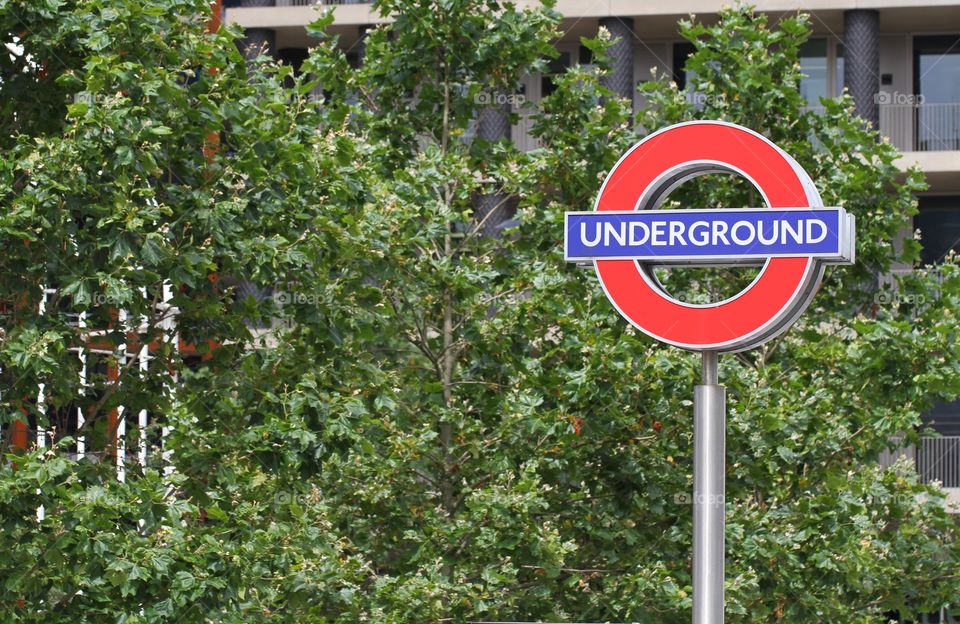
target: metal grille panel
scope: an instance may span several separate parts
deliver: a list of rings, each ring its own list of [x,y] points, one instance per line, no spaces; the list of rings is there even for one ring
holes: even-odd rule
[[[633,101],[634,93],[634,53],[633,49],[634,43],[633,20],[629,18],[610,17],[599,20],[599,25],[607,29],[615,41],[609,49],[609,53],[612,57],[612,64],[609,72],[603,79],[603,84],[621,97]]]
[[[857,113],[872,124],[875,129],[879,127],[879,117],[877,101],[879,86],[879,13],[875,10],[856,9],[845,12],[845,21],[844,44],[845,54],[844,83],[852,95]]]
[[[500,231],[496,228],[500,223],[509,219],[512,214],[510,203],[505,196],[498,194],[479,195],[475,202],[475,217],[478,222],[483,222],[481,229],[481,234],[497,236]],[[481,109],[477,123],[477,138],[486,141],[511,140],[510,104],[502,104]]]

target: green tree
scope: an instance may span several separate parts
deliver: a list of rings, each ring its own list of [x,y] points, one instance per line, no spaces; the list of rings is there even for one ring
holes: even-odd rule
[[[546,67],[560,20],[549,6],[529,11],[492,0],[378,2],[377,9],[394,20],[369,33],[363,66],[351,69],[323,17],[310,29],[320,42],[291,88],[282,88],[290,72],[263,59],[247,64],[235,49],[237,31],[203,34],[203,2],[10,3],[1,9],[3,32],[19,37],[24,53],[4,64],[0,98],[10,115],[2,178],[4,255],[0,284],[9,315],[0,347],[6,420],[30,413],[42,425],[51,412],[79,403],[89,416],[88,440],[114,407],[162,414],[175,473],[131,468],[121,484],[107,463],[69,458],[70,437],[55,450],[15,452],[0,473],[3,552],[0,605],[5,621],[441,622],[480,619],[689,621],[691,508],[677,501],[690,489],[691,395],[697,357],[653,343],[618,318],[593,276],[562,262],[562,212],[587,208],[618,155],[650,130],[693,118],[719,118],[749,126],[783,146],[812,174],[826,202],[858,215],[858,266],[831,270],[812,308],[786,336],[752,353],[722,358],[721,378],[728,387],[728,616],[731,622],[879,622],[892,609],[906,614],[936,609],[959,593],[957,531],[937,489],[919,484],[906,466],[881,471],[873,461],[895,433],[916,437],[920,413],[936,399],[960,395],[954,340],[960,278],[952,262],[900,282],[923,306],[875,306],[875,275],[895,261],[915,261],[917,244],[892,245],[912,212],[918,172],[898,184],[894,150],[853,117],[850,99],[824,102],[826,113],[810,114],[798,92],[797,50],[810,31],[805,16],[785,18],[774,29],[748,8],[725,9],[716,25],[680,24],[697,49],[688,63],[697,99],[662,81],[649,84],[635,131],[629,106],[601,86],[609,36],[585,40],[597,65],[570,67],[544,102],[524,104],[542,148],[522,154],[510,142],[479,142],[471,130],[490,93],[512,93],[523,74]],[[76,349],[86,344],[70,316],[81,311],[90,327],[104,327],[118,365],[132,333],[157,353],[148,372],[120,368],[119,381],[97,376],[81,400]],[[671,197],[680,206],[756,205],[751,188],[733,177],[711,176],[686,184]],[[749,273],[689,270],[662,275],[673,291],[707,299],[738,289]],[[479,194],[508,197],[518,216],[501,237],[482,236],[475,206]],[[178,313],[176,331],[208,358],[185,365],[162,302],[165,283]],[[275,301],[234,300],[232,285],[240,278],[276,288]],[[57,289],[40,316],[40,284]],[[146,322],[125,329],[115,309]],[[308,96],[320,84],[329,96],[320,104]]]
[[[391,381],[375,389],[373,418],[361,424],[365,444],[328,463],[331,497],[345,492],[334,485],[346,479],[368,485],[339,499],[336,508],[350,511],[343,529],[372,553],[392,553],[376,602],[398,621],[427,616],[686,621],[689,607],[689,510],[673,500],[689,489],[690,395],[695,359],[636,336],[611,310],[594,280],[560,262],[561,213],[589,206],[605,171],[637,136],[630,128],[628,110],[600,86],[606,40],[588,41],[601,67],[575,67],[557,79],[557,90],[533,112],[543,148],[525,155],[503,146],[444,142],[475,115],[472,84],[404,36],[407,11],[422,29],[443,34],[446,21],[427,5],[405,5],[395,26],[377,31],[366,68],[327,80],[369,90],[370,100],[344,114],[354,132],[374,141],[370,161],[379,173],[362,208],[377,261],[369,271],[384,300],[376,341],[361,348]],[[903,286],[930,303],[914,310],[875,307],[876,276],[896,261],[913,262],[918,246],[908,240],[899,251],[890,242],[910,223],[912,192],[923,187],[917,171],[897,184],[896,152],[854,118],[849,100],[825,103],[826,113],[812,114],[799,94],[798,50],[810,30],[805,16],[783,20],[775,30],[748,9],[725,11],[717,27],[682,24],[683,34],[699,48],[688,65],[696,90],[709,96],[700,111],[672,85],[651,83],[640,125],[648,130],[702,116],[738,122],[764,132],[798,158],[819,182],[826,202],[845,206],[860,219],[859,265],[830,273],[815,306],[792,333],[755,353],[725,359],[723,375],[731,390],[731,617],[753,620],[876,621],[885,611],[939,608],[955,591],[956,535],[938,495],[900,471],[879,471],[872,461],[896,433],[915,434],[920,412],[933,400],[957,395],[957,365],[943,357],[953,351],[954,268],[942,267],[943,285],[921,272]],[[487,187],[517,197],[519,225],[503,239],[473,237],[472,198]],[[757,205],[744,181],[713,176],[677,193],[680,205]],[[750,278],[730,272],[688,273],[669,275],[670,284],[695,296],[714,297]],[[463,242],[448,240],[451,223],[467,229]],[[377,145],[381,123],[392,131]]]
[[[164,427],[191,427],[212,406],[231,403],[229,383],[271,337],[256,327],[279,312],[272,299],[261,302],[236,295],[237,279],[278,286],[329,267],[323,257],[351,242],[350,223],[319,207],[350,206],[337,198],[352,196],[353,143],[319,129],[321,121],[302,84],[292,92],[282,86],[290,71],[261,60],[248,64],[238,50],[236,29],[205,34],[210,7],[202,0],[139,1],[95,0],[91,2],[11,2],[0,6],[0,28],[12,53],[2,55],[3,156],[0,176],[4,254],[0,262],[0,299],[5,313],[0,358],[4,422],[28,421],[47,430],[47,448],[24,455],[6,445],[0,499],[5,557],[0,567],[2,621],[116,622],[246,621],[271,614],[276,600],[315,619],[349,612],[352,579],[363,580],[363,562],[345,549],[323,513],[273,515],[274,496],[292,476],[253,461],[272,444],[262,437],[244,451],[252,464],[233,473],[230,461],[222,461],[219,473],[192,469],[200,454],[171,456],[182,472],[164,476],[160,448],[151,448],[149,465],[142,470],[128,460],[126,483],[117,482],[113,466],[111,414],[150,412],[149,440],[153,445]],[[219,430],[213,457],[250,443],[250,427]],[[81,410],[86,421],[78,431],[64,430],[66,412]],[[83,461],[72,459],[81,436],[88,447]],[[140,368],[139,346],[149,346],[149,366]],[[127,449],[136,450],[136,429],[131,426]],[[327,306],[323,314],[336,317],[338,306]],[[87,360],[85,384],[80,355]]]

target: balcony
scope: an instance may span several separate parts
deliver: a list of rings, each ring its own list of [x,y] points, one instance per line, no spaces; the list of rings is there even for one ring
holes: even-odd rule
[[[903,152],[955,151],[960,149],[960,103],[881,103],[879,119],[881,133],[890,139],[891,143]]]
[[[277,30],[279,47],[297,47],[306,48],[316,45],[316,40],[309,37],[306,32],[305,26],[316,20],[324,9],[330,8],[333,10],[336,20],[335,25],[330,28],[340,34],[351,32],[358,26],[376,25],[390,20],[373,10],[372,2],[361,2],[357,0],[274,0],[275,3],[268,6],[255,6],[241,7],[234,1],[225,3],[224,19],[227,23],[236,24],[245,28],[267,28]]]

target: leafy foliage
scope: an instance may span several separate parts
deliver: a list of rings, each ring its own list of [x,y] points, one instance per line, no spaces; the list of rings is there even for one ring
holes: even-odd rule
[[[699,99],[660,81],[643,87],[649,104],[633,125],[630,107],[602,86],[609,35],[585,41],[598,64],[570,67],[543,102],[524,105],[542,147],[524,154],[508,143],[475,140],[474,123],[490,93],[506,93],[550,58],[559,18],[550,7],[523,9],[493,0],[379,2],[377,9],[395,19],[368,34],[362,67],[349,67],[325,16],[310,27],[319,42],[298,77],[266,60],[243,61],[233,29],[203,33],[204,2],[95,0],[1,5],[4,33],[22,33],[23,54],[3,65],[6,155],[0,172],[5,248],[0,282],[9,317],[0,346],[6,421],[28,416],[43,427],[59,409],[86,409],[89,441],[113,409],[149,410],[164,427],[175,472],[129,466],[126,482],[116,481],[107,444],[76,461],[62,432],[54,448],[10,452],[0,478],[3,551],[0,603],[4,621],[231,622],[424,622],[512,619],[678,622],[690,620],[690,388],[696,381],[696,357],[652,343],[617,318],[593,277],[562,262],[562,212],[587,207],[619,154],[649,130],[693,118],[721,118],[760,130],[796,157],[817,182],[826,203],[843,205],[858,217],[858,266],[830,272],[810,312],[783,338],[752,353],[722,359],[721,377],[728,388],[728,614],[730,621],[875,622],[896,609],[905,615],[940,608],[959,593],[957,530],[936,488],[920,484],[906,465],[883,471],[873,461],[897,433],[916,439],[920,413],[935,400],[960,395],[960,370],[954,350],[960,276],[954,263],[912,274],[897,286],[923,305],[877,305],[875,273],[917,258],[916,242],[892,243],[909,223],[919,172],[898,183],[894,150],[854,117],[848,97],[811,114],[798,94],[797,51],[810,30],[805,17],[784,18],[775,29],[748,8],[724,9],[716,25],[682,22],[682,33],[698,47],[688,64]],[[82,311],[88,327],[102,327],[117,375],[90,378],[92,391],[80,388],[77,352],[88,340],[72,321]],[[671,198],[681,206],[754,203],[750,188],[738,181],[707,178],[686,185]],[[708,298],[742,284],[742,274],[675,272],[670,288]],[[518,218],[501,236],[482,236],[477,196],[509,197]],[[125,356],[130,343],[151,345],[154,360],[143,374]],[[276,291],[265,301],[235,296],[239,278]],[[176,352],[179,337],[202,358],[189,364]],[[176,326],[165,322],[164,284],[178,315]],[[40,315],[41,285],[57,289]]]

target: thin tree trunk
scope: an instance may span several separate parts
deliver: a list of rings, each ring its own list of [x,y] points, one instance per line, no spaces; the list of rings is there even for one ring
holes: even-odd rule
[[[441,374],[443,404],[444,410],[448,413],[452,400],[452,386],[456,355],[453,348],[453,308],[452,293],[445,289],[443,302]],[[452,456],[453,428],[445,413],[444,418],[439,425],[439,433],[442,450],[442,475],[440,480],[441,500],[443,509],[448,518],[453,517],[455,505],[453,475],[454,466]],[[449,138],[450,88],[447,63],[445,59],[441,59],[444,75],[444,101],[441,146],[441,151],[445,154],[448,148]],[[447,232],[444,237],[444,256],[449,258],[452,253],[452,237],[453,223],[447,223]],[[448,561],[443,564],[443,573],[449,580],[453,579],[453,564]],[[445,200],[448,205],[452,198],[449,187],[445,192]]]

